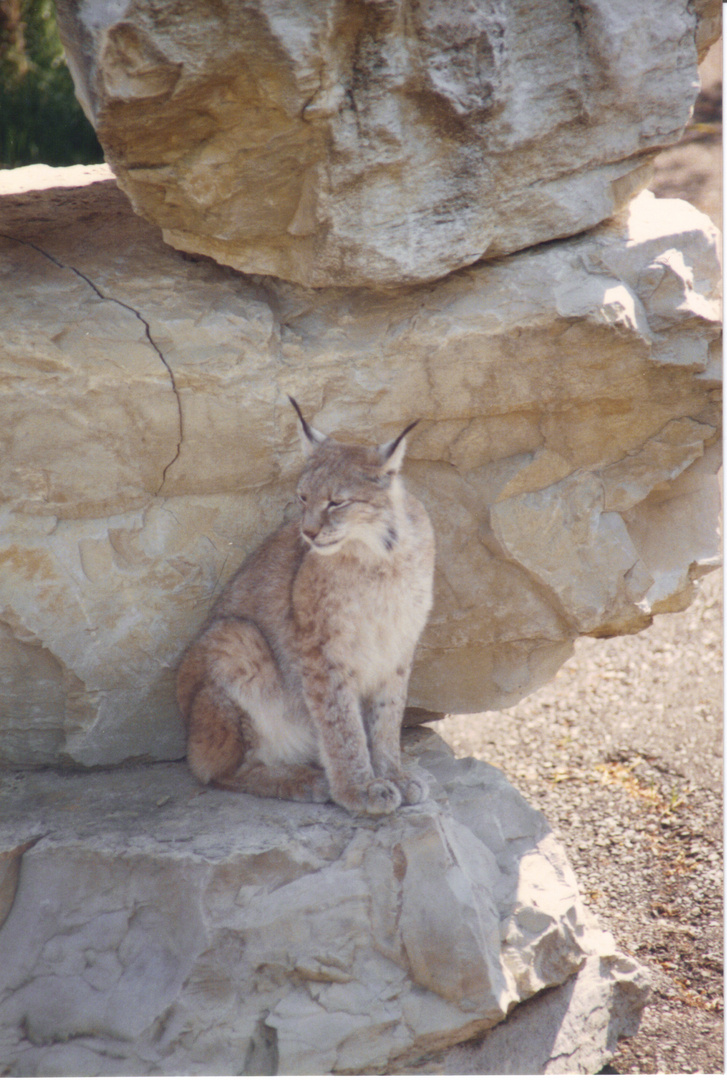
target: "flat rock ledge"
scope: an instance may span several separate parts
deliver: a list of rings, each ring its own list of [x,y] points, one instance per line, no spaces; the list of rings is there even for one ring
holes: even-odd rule
[[[407,735],[406,747],[432,779],[429,801],[381,820],[354,818],[338,807],[267,801],[200,788],[181,763],[143,765],[102,772],[7,772],[0,781],[0,1051],[7,1075],[63,1075],[417,1073],[593,1073],[604,1066],[621,1035],[635,1033],[648,991],[639,965],[617,952],[611,935],[601,932],[581,904],[573,871],[542,815],[533,810],[497,769],[473,759],[456,760],[440,737],[424,729]]]

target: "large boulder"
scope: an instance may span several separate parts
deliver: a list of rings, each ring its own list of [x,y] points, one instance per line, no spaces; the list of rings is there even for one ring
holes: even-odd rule
[[[181,757],[185,745],[173,693],[174,667],[220,588],[242,559],[294,507],[293,488],[301,463],[290,392],[317,428],[354,441],[381,441],[421,416],[410,444],[405,480],[430,510],[438,545],[434,609],[414,667],[409,705],[434,712],[478,712],[515,703],[554,674],[579,636],[636,632],[657,613],[687,605],[697,577],[718,560],[719,369],[718,234],[708,219],[686,204],[642,194],[614,221],[588,234],[456,273],[442,282],[386,294],[362,290],[310,290],[184,256],[164,244],[157,229],[135,216],[107,169],[60,170],[59,186],[32,191],[34,169],[6,173],[0,204],[0,370],[4,387],[0,410],[0,759],[21,765],[71,761],[87,765]]]
[[[431,0],[406,5],[395,0],[217,0],[213,3],[57,0],[59,25],[78,93],[114,171],[137,211],[162,227],[166,242],[243,270],[316,286],[367,284],[393,286],[433,279],[475,262],[583,231],[613,215],[648,181],[650,159],[658,149],[679,139],[697,94],[697,56],[719,32],[719,5],[713,0],[591,0],[586,5],[564,0],[482,0],[468,4]]]
[[[568,861],[543,820],[493,767],[473,760],[455,761],[440,739],[428,733],[414,749],[432,781],[433,798],[383,820],[355,819],[338,807],[294,804],[201,789],[181,765],[138,766],[110,774],[38,772],[0,777],[0,871],[5,868],[5,905],[0,911],[0,1044],[3,1064],[10,1075],[301,1074],[466,1071],[595,1072],[608,1060],[620,1035],[634,1033],[647,995],[643,975],[583,909]]]

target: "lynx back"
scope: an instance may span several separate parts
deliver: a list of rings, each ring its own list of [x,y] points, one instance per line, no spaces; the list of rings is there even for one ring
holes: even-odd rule
[[[383,814],[427,798],[426,782],[401,768],[400,730],[414,652],[431,607],[434,554],[433,530],[423,505],[405,490],[400,475],[410,425],[395,440],[373,448],[340,443],[310,427],[291,397],[298,415],[305,463],[297,485],[300,515],[267,538],[245,561],[219,597],[205,626],[184,655],[178,674],[178,700],[188,728],[188,765],[200,781],[232,790],[303,801],[333,801],[355,813]]]

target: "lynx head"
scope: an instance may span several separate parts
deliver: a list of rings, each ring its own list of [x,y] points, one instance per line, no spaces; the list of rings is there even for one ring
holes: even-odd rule
[[[352,542],[363,543],[378,556],[389,556],[395,549],[399,539],[398,531],[402,508],[403,489],[399,476],[406,449],[406,435],[419,421],[409,424],[397,438],[375,448],[342,444],[314,429],[307,423],[294,399],[290,398],[300,420],[301,445],[307,460],[297,485],[297,494],[302,510],[301,535],[314,551],[323,555],[333,554]]]

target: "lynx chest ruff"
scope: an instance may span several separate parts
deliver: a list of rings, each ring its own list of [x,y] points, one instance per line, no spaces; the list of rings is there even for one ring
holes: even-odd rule
[[[395,551],[379,559],[370,557],[366,549],[321,557],[312,552],[307,556],[296,581],[292,598],[293,616],[302,654],[319,651],[322,662],[343,667],[361,696],[373,695],[401,666],[409,667],[431,605],[431,572],[428,563],[428,552],[402,540]]]
[[[282,798],[335,802],[354,813],[384,814],[427,797],[426,782],[401,768],[400,731],[414,652],[431,607],[434,548],[432,528],[423,505],[406,492],[399,476],[408,428],[392,441],[373,448],[341,444],[310,427],[293,401],[301,423],[301,440],[306,460],[297,488],[301,516],[272,535],[249,557],[221,595],[205,627],[186,652],[178,675],[178,699],[188,727],[188,763],[199,780],[232,790]]]

